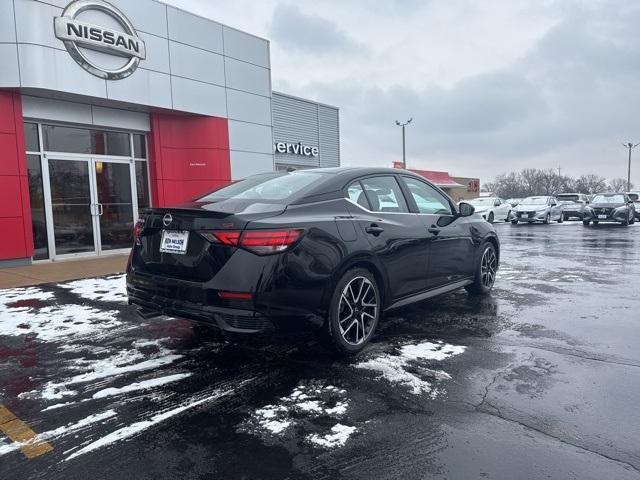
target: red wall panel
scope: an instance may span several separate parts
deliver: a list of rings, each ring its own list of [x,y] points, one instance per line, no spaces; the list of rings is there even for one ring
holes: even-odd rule
[[[31,220],[24,136],[21,100],[19,93],[7,91],[0,91],[0,231],[6,232],[5,239],[0,245],[0,260],[30,257],[33,255],[33,242],[31,230]]]
[[[226,119],[211,117],[180,115],[156,112],[151,114],[151,133],[149,137],[150,157],[150,175],[153,206],[166,206],[180,204],[199,194],[229,183],[231,178],[228,133],[228,127]]]

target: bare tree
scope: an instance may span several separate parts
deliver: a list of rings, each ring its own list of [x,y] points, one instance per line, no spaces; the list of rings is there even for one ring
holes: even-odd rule
[[[558,174],[556,170],[525,169],[518,173],[514,172],[499,174],[492,182],[485,182],[483,191],[491,191],[504,198],[519,198],[537,195],[557,195],[561,193],[574,192],[589,194],[598,193],[607,190],[607,184],[604,178],[597,175],[583,175],[576,179]]]
[[[625,192],[627,189],[627,180],[622,178],[615,178],[610,181],[609,186],[609,190],[613,192]],[[632,183],[629,187],[633,190],[634,186]]]

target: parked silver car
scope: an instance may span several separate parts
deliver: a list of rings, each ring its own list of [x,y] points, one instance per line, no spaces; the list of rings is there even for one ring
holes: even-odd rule
[[[553,196],[534,196],[523,199],[514,209],[511,218],[511,223],[516,224],[520,222],[533,223],[538,222],[548,224],[554,221],[561,223],[563,222],[562,208]]]
[[[574,218],[579,220],[583,220],[585,206],[590,203],[589,197],[585,194],[577,193],[564,193],[556,196],[558,203],[562,208],[563,216],[563,220],[567,220]]]

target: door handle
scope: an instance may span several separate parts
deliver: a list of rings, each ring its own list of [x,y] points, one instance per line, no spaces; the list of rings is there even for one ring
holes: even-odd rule
[[[431,233],[435,235],[438,235],[440,232],[440,228],[439,228],[435,226],[432,226],[427,229],[429,233]]]
[[[365,231],[370,234],[373,234],[374,236],[378,236],[385,230],[377,224],[376,223],[372,223],[371,225],[365,228]]]

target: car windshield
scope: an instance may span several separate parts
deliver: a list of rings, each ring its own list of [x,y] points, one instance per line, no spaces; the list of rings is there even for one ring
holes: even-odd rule
[[[557,198],[559,201],[566,202],[576,202],[579,200],[579,196],[577,195],[567,195],[561,194],[563,195],[558,195]]]
[[[289,199],[320,179],[323,174],[319,173],[303,171],[305,172],[276,173],[252,176],[214,191],[196,200],[199,202],[208,202],[232,199],[245,200],[254,200],[264,202],[275,201],[279,202]]]
[[[548,199],[548,197],[527,197],[520,203],[527,205],[547,205]]]
[[[482,198],[476,198],[468,201],[468,203],[470,203],[473,205],[479,205],[477,206],[484,205],[493,205],[496,199],[497,198],[488,197],[484,197]]]
[[[620,194],[600,194],[595,196],[592,203],[611,203],[618,204],[625,203],[624,196]]]
[[[640,195],[637,193],[629,193],[628,195],[631,200],[635,202],[638,202],[640,199]]]

